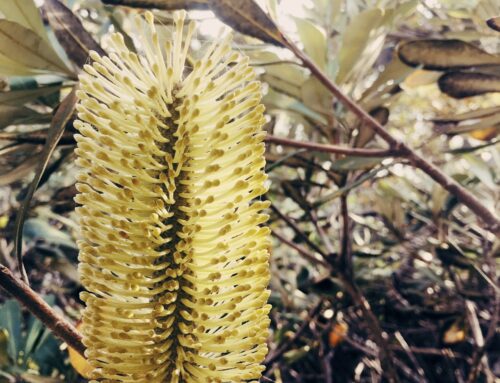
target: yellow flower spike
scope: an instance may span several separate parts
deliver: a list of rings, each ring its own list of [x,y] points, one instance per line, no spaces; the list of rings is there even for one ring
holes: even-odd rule
[[[136,20],[143,52],[139,55],[129,52],[121,35],[112,35],[109,57],[102,57],[91,51],[92,65],[86,65],[80,79],[77,131],[79,176],[77,203],[83,239],[78,242],[81,280],[87,291],[80,296],[86,304],[82,328],[87,357],[92,368],[91,382],[174,382],[256,382],[264,368],[261,364],[267,352],[266,339],[269,325],[267,300],[269,229],[259,227],[269,218],[260,212],[269,204],[253,200],[265,192],[263,114],[260,87],[246,57],[230,50],[230,39],[209,46],[201,59],[190,68],[184,66],[195,24],[184,27],[185,12],[176,13],[172,41],[160,42],[151,12]]]

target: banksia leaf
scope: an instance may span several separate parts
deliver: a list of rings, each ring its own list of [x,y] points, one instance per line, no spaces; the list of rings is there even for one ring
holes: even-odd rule
[[[185,65],[194,25],[184,28],[184,13],[176,13],[172,41],[160,42],[151,12],[136,20],[144,53],[138,55],[127,50],[121,35],[112,35],[108,58],[91,52],[93,64],[85,66],[80,82],[77,129],[79,177],[77,202],[83,238],[79,243],[81,280],[87,291],[81,295],[86,304],[82,329],[87,357],[93,368],[92,382],[257,382],[263,369],[262,362],[267,351],[266,340],[269,323],[267,302],[269,229],[261,226],[268,218],[260,212],[269,204],[257,200],[265,191],[263,114],[260,87],[246,57],[231,51],[228,39],[211,45],[192,66]]]

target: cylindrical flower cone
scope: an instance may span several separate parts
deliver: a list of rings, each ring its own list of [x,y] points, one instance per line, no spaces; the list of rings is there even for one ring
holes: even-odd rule
[[[92,382],[246,382],[259,380],[263,369],[262,362],[267,352],[266,340],[268,332],[269,229],[261,225],[269,218],[260,212],[269,205],[257,199],[265,192],[263,112],[260,87],[246,57],[231,51],[229,39],[208,46],[201,59],[186,64],[194,25],[184,26],[185,13],[176,13],[173,41],[160,41],[152,13],[138,20],[140,53],[129,52],[120,34],[112,35],[108,57],[91,54],[92,64],[85,66],[80,82],[77,128],[79,177],[77,202],[83,240],[79,241],[81,281],[88,292],[81,294],[86,304],[82,328],[87,357],[93,367]]]

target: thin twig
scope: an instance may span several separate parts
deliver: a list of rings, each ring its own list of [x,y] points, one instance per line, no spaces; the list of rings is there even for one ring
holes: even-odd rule
[[[394,365],[394,356],[387,340],[387,336],[382,329],[378,320],[371,308],[370,304],[357,285],[350,279],[341,274],[340,277],[346,291],[360,308],[363,314],[363,318],[375,340],[379,349],[379,357],[384,368],[388,382],[393,383],[399,381],[397,375]]]
[[[252,67],[261,66],[284,65],[296,65],[300,67],[301,67],[300,63],[295,62],[297,61],[289,60],[277,60],[279,61],[260,62],[255,63],[251,62],[250,64]]]
[[[276,231],[272,230],[271,234],[282,242],[295,250],[305,258],[311,261],[312,262],[322,266],[328,269],[332,268],[331,267],[328,263],[321,259],[316,257],[300,246],[290,241]]]
[[[410,360],[413,364],[416,370],[419,375],[421,380],[418,381],[422,383],[428,382],[427,381],[423,368],[420,365],[417,359],[411,349],[411,348],[407,342],[404,338],[400,331],[396,331],[394,335],[395,335],[396,340],[401,344],[402,348]]]
[[[358,350],[373,358],[378,358],[378,351],[371,348],[361,344],[350,338],[346,336],[345,341],[353,347]],[[406,375],[406,377],[410,379],[414,382],[420,382],[417,377],[413,376],[412,372],[405,364],[400,361],[396,359],[395,361],[395,365],[400,368],[402,372]],[[379,367],[376,370],[377,375],[380,375],[384,371],[379,371]],[[368,367],[372,367],[371,366],[367,364]]]
[[[316,317],[320,310],[322,305],[322,301],[318,302],[308,313],[306,317],[299,328],[292,337],[282,343],[282,345],[274,352],[267,357],[264,363],[265,365],[270,366],[276,361],[286,352],[290,349],[290,348],[303,333],[307,328],[313,319]]]
[[[470,364],[469,374],[467,379],[467,383],[472,383],[476,381],[480,370],[481,363],[487,350],[493,341],[498,327],[498,323],[500,316],[500,296],[496,284],[491,285],[494,295],[493,299],[492,312],[487,331],[484,339],[484,343],[480,348],[477,344],[473,353],[472,360]],[[496,281],[497,280],[497,276],[496,262],[493,255],[493,252],[490,247],[492,244],[485,240],[484,243],[484,250],[485,258],[490,270],[490,275],[485,275],[488,279]],[[476,270],[480,270],[479,266]],[[489,372],[488,370],[485,374]]]
[[[481,349],[484,347],[485,343],[478,317],[477,316],[475,305],[472,301],[466,300],[465,302],[466,314],[471,331],[474,341],[476,349]],[[481,364],[487,363],[487,359],[480,358],[477,362]],[[475,355],[477,358],[478,353],[475,351]],[[473,363],[474,363],[476,358],[473,358]],[[473,370],[476,366],[472,366]]]
[[[474,340],[476,344],[471,363],[471,367],[467,379],[467,383],[472,383],[476,382],[482,365],[486,368],[488,365],[488,361],[485,355],[485,351],[493,340],[497,327],[499,317],[500,303],[499,295],[495,293],[495,302],[492,315],[486,336],[487,337],[483,337],[477,316],[475,312],[474,304],[470,301],[466,301],[467,314],[472,330]],[[488,374],[486,370],[484,374]]]
[[[352,279],[353,278],[352,259],[352,252],[351,231],[349,214],[347,202],[347,193],[343,193],[340,198],[341,216],[342,221],[341,232],[340,255],[339,263],[339,267],[346,276]]]
[[[309,247],[316,252],[320,254],[324,257],[326,257],[326,253],[307,236],[298,226],[293,220],[293,219],[289,217],[283,213],[277,208],[275,204],[271,204],[270,208],[273,212],[277,214],[279,218],[286,222],[289,227],[294,231],[296,235],[300,236]]]
[[[319,222],[318,218],[316,214],[315,210],[311,209],[306,212],[306,213],[310,218],[314,225],[318,234],[321,239],[323,244],[327,250],[328,251],[328,255],[331,256],[335,251],[333,245],[325,231]]]
[[[321,363],[323,371],[324,379],[324,383],[333,383],[333,377],[331,361],[333,354],[333,350],[327,345],[325,341],[319,341],[319,356],[321,359]]]
[[[340,250],[338,262],[332,258],[331,261],[337,264],[337,270],[347,292],[353,300],[361,309],[363,313],[363,318],[375,340],[379,349],[379,356],[381,363],[384,368],[384,373],[389,383],[395,383],[399,381],[394,363],[396,361],[387,341],[386,335],[382,329],[378,320],[371,308],[368,301],[354,280],[354,274],[352,268],[351,230],[347,200],[347,194],[343,194],[341,198],[342,231],[341,233]]]
[[[362,123],[369,127],[390,145],[390,150],[395,150],[397,154],[408,159],[412,166],[421,170],[428,175],[465,205],[473,212],[482,219],[487,229],[496,234],[500,234],[500,219],[477,198],[469,191],[453,179],[443,172],[435,165],[427,161],[404,143],[393,136],[374,118],[346,95],[336,86],[318,66],[292,42],[286,38],[286,45],[296,56],[303,64],[341,103],[358,117]]]
[[[278,137],[268,134],[265,139],[266,142],[290,147],[303,148],[313,151],[341,154],[352,156],[365,157],[398,157],[403,154],[396,149],[375,149],[353,148],[346,147],[335,145],[319,144],[319,143],[299,141],[286,138]]]
[[[14,298],[22,304],[37,318],[59,338],[65,342],[83,356],[84,356],[85,347],[82,342],[82,337],[78,332],[73,325],[56,312],[34,291],[26,284],[14,276],[7,267],[0,265],[0,286],[10,294]]]

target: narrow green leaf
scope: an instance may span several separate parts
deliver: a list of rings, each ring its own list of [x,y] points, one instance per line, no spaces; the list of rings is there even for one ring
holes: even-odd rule
[[[12,0],[10,1],[0,1],[0,12],[4,15],[7,20],[15,22],[26,28],[30,29],[43,39],[49,41],[44,27],[40,13],[33,0]]]
[[[312,22],[302,18],[295,18],[297,29],[299,35],[305,51],[318,66],[319,67],[324,70],[326,66],[327,46],[327,40],[325,34],[325,32]]]
[[[25,66],[43,71],[55,72],[67,75],[73,75],[71,71],[57,55],[48,42],[44,40],[34,32],[14,22],[6,20],[0,20],[0,53]]]
[[[14,61],[5,55],[0,53],[0,75],[5,76],[25,76],[37,74],[37,71],[22,64]]]
[[[8,354],[12,360],[16,361],[19,353],[22,339],[21,328],[21,310],[17,301],[13,300],[7,300],[0,308],[0,328],[7,330],[9,336],[8,341]]]
[[[351,183],[325,196],[314,202],[313,207],[317,208],[318,207],[339,197],[343,194],[359,186],[369,179],[375,178],[380,170],[388,168],[388,166],[380,167],[372,170],[366,173]]]
[[[24,348],[24,355],[27,357],[34,353],[36,349],[40,346],[42,338],[44,337],[44,332],[49,332],[41,321],[37,319],[32,315],[28,326],[26,340]],[[47,296],[43,298],[51,307],[55,301],[55,296]]]
[[[288,78],[277,77],[273,75],[269,74],[263,74],[260,79],[265,82],[272,88],[281,93],[293,98],[300,99],[301,94],[301,90],[294,81],[290,81],[292,78]]]
[[[35,176],[29,187],[26,197],[21,205],[16,217],[15,228],[15,250],[20,270],[24,281],[28,283],[28,277],[22,261],[22,232],[24,223],[29,207],[31,201],[50,159],[51,156],[63,134],[66,125],[72,117],[76,102],[76,90],[74,87],[71,92],[61,103],[54,116],[42,154],[42,158],[37,167]]]
[[[305,149],[299,149],[288,154],[279,159],[268,166],[265,168],[266,173],[270,173],[273,170],[279,167],[289,159],[300,153],[307,152],[307,150]]]
[[[344,83],[348,81],[350,74],[354,71],[356,66],[361,64],[360,59],[375,35],[382,32],[379,27],[382,21],[384,12],[379,8],[372,8],[364,11],[359,14],[350,22],[342,36],[342,46],[338,55],[339,69],[336,79],[337,83]]]
[[[327,115],[333,115],[333,106],[332,108],[333,101],[331,93],[328,90],[319,80],[312,76],[302,83],[300,90],[300,97],[296,97],[301,100],[307,107],[316,112],[321,113]]]

